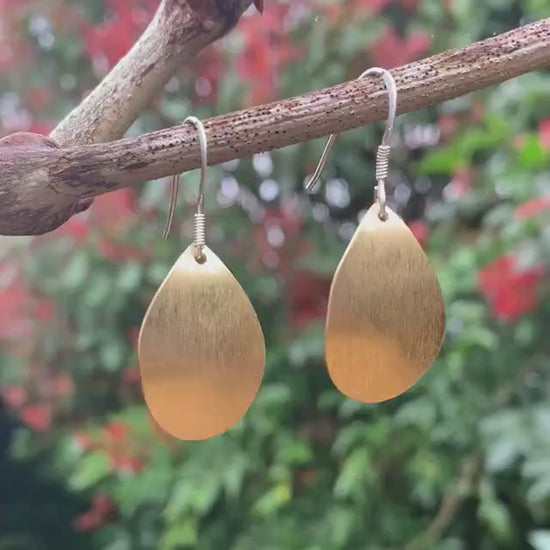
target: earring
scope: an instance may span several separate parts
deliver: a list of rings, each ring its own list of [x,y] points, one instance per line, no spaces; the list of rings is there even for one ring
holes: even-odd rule
[[[193,124],[198,132],[201,151],[201,181],[196,213],[194,217],[194,242],[184,251],[170,271],[155,295],[146,313],[139,336],[138,353],[145,401],[153,417],[163,429],[177,438],[185,440],[202,440],[222,433],[234,425],[247,411],[258,391],[265,365],[265,346],[263,334],[255,312],[244,291],[226,266],[206,245],[206,225],[203,211],[207,164],[207,138],[203,124],[196,117],[189,117],[183,122]],[[170,212],[164,238],[168,236],[174,217],[180,176],[173,176]]]
[[[389,95],[389,116],[382,143],[377,152],[376,177],[376,201],[365,215],[355,233],[335,273],[330,292],[325,333],[325,352],[327,367],[332,381],[344,395],[361,402],[381,402],[404,393],[425,373],[438,355],[444,332],[444,305],[438,281],[426,255],[403,220],[386,205],[385,183],[387,178],[392,134],[396,114],[397,90],[393,76],[385,69],[373,68],[363,73],[359,78],[374,74],[382,76]],[[306,189],[310,192],[318,180],[337,136],[333,134],[329,139],[319,164]]]

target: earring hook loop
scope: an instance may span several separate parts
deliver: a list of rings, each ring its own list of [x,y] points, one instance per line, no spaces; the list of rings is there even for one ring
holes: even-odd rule
[[[198,132],[201,158],[201,174],[199,187],[199,191],[194,218],[194,235],[195,257],[199,262],[204,258],[203,253],[203,249],[206,245],[204,205],[204,199],[207,176],[208,154],[208,150],[207,135],[203,123],[197,118],[193,116],[189,116],[183,121],[183,125],[189,123],[193,125]],[[171,195],[169,213],[166,227],[163,235],[163,239],[167,239],[172,227],[178,199],[179,185],[182,174],[177,174],[171,177]]]
[[[373,67],[363,72],[358,78],[359,80],[371,75],[379,75],[383,77],[384,82],[388,95],[388,116],[385,131],[382,139],[382,143],[378,149],[377,154],[376,177],[377,181],[376,194],[377,200],[380,206],[380,211],[379,215],[381,219],[387,219],[386,206],[385,182],[388,174],[389,158],[391,147],[391,143],[395,122],[397,106],[397,87],[394,79],[391,73],[385,69],[377,67]],[[319,180],[322,172],[326,165],[330,153],[339,134],[331,134],[328,140],[319,162],[314,173],[306,186],[306,191],[311,192]]]

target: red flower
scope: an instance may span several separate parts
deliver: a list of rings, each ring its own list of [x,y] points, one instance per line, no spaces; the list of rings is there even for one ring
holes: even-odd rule
[[[128,426],[121,422],[112,422],[105,427],[105,433],[110,440],[114,441],[118,441],[125,440],[128,435]]]
[[[367,13],[378,13],[384,10],[391,0],[351,0],[345,4],[344,2],[338,3],[331,2],[318,7],[318,9],[324,9],[324,17],[334,24],[341,22],[346,17],[360,15],[363,11]]]
[[[33,120],[30,124],[27,129],[29,132],[46,136],[52,131],[54,127],[54,123],[50,121],[38,120]]]
[[[370,53],[375,65],[389,69],[395,67],[403,65],[420,57],[427,51],[430,45],[430,38],[426,33],[416,32],[405,38],[400,37],[393,27],[388,27],[383,35],[371,46]]]
[[[132,246],[104,239],[98,242],[97,247],[103,258],[109,261],[118,262],[122,262],[130,260],[142,260],[147,257],[147,252],[143,249],[138,249]]]
[[[28,393],[26,389],[22,387],[16,386],[8,386],[0,390],[0,395],[7,406],[13,409],[16,409],[21,407],[27,402],[28,398]]]
[[[47,432],[51,427],[53,416],[52,405],[41,404],[43,405],[33,405],[25,407],[21,412],[20,415],[21,420],[29,427],[35,431],[40,432]]]
[[[541,197],[537,197],[527,201],[516,208],[515,213],[515,217],[520,220],[523,220],[535,216],[544,211],[550,209],[550,196],[543,196]]]
[[[105,495],[100,494],[95,496],[94,495],[90,509],[86,512],[76,517],[73,522],[75,529],[79,531],[87,531],[97,529],[103,525],[114,510],[114,505],[111,499]]]
[[[287,292],[292,323],[296,327],[301,327],[317,320],[323,319],[326,315],[331,279],[308,271],[299,271],[292,276],[289,283]]]
[[[74,389],[74,385],[73,381],[69,375],[65,373],[60,373],[53,377],[50,381],[50,390],[52,397],[57,398],[65,398],[69,396],[73,393]]]
[[[244,41],[244,47],[237,60],[237,70],[240,77],[251,85],[251,103],[267,102],[275,97],[277,86],[277,76],[285,65],[299,58],[302,53],[289,40],[287,34],[287,25],[285,20],[289,9],[287,5],[275,4],[267,7],[262,16],[257,15],[245,18],[241,24]]]
[[[2,16],[0,23],[0,70],[5,71],[10,71],[13,75],[23,67],[27,68],[30,63],[35,57],[35,50],[30,42],[23,38],[24,32],[19,32],[18,17],[14,11],[18,8],[14,4],[13,0],[2,0],[0,3],[0,12]],[[9,16],[15,16],[11,21]]]
[[[34,305],[34,316],[37,321],[45,322],[50,321],[54,318],[55,313],[54,304],[46,299],[41,299],[36,301]]]
[[[111,458],[111,464],[113,469],[119,472],[136,474],[141,472],[144,466],[143,462],[127,453],[123,453],[121,454],[114,454]]]
[[[108,4],[114,14],[109,20],[97,27],[84,29],[86,51],[90,58],[97,60],[102,58],[106,59],[110,68],[122,58],[133,45],[152,16],[155,9],[158,4],[158,0],[150,0],[142,3],[136,8],[135,3],[124,0],[108,0]]]
[[[496,318],[506,321],[512,321],[534,310],[537,304],[537,296],[544,274],[544,266],[537,266],[529,269],[521,270],[517,265],[517,258],[512,256],[501,256],[480,270],[478,278],[478,287],[481,294],[489,301],[492,313]]]
[[[441,134],[442,140],[446,141],[448,139],[452,137],[459,126],[459,121],[457,116],[453,114],[443,114],[439,116],[437,123]]]
[[[33,328],[33,324],[27,309],[28,291],[21,280],[16,280],[8,287],[0,291],[0,338],[14,340],[27,338],[31,333]]]
[[[85,451],[92,447],[92,441],[91,439],[86,433],[82,432],[78,432],[74,434],[74,441],[77,446],[81,451]]]
[[[138,345],[140,331],[140,327],[139,326],[135,326],[130,328],[129,328],[126,333],[127,337],[134,348]]]
[[[357,9],[364,9],[372,13],[379,13],[384,10],[391,1],[392,0],[351,0],[352,8]]]
[[[35,112],[40,112],[45,110],[50,103],[52,99],[52,93],[49,87],[45,86],[39,87],[33,87],[28,90],[25,95],[25,101],[29,108]]]
[[[10,266],[0,266],[0,283],[2,279],[12,280],[4,287],[0,286],[0,339],[11,340],[22,340],[30,337],[35,327],[39,326],[39,321],[50,321],[54,315],[54,309],[52,303],[44,299],[34,297],[16,268],[10,274]]]
[[[550,150],[550,117],[544,119],[540,121],[538,129],[539,139],[542,147],[546,149]]]
[[[141,377],[140,371],[138,367],[130,367],[132,368],[125,369],[122,376],[123,381],[127,384],[131,384],[131,385],[140,383]]]
[[[109,229],[116,228],[122,224],[126,223],[129,217],[133,216],[135,207],[135,195],[132,189],[125,188],[114,192],[101,195],[95,198],[93,207],[90,212],[90,219],[104,229]]]
[[[470,191],[474,180],[474,173],[471,168],[464,166],[460,166],[455,169],[453,178],[445,188],[443,193],[446,200],[453,202],[460,200]]]
[[[224,64],[219,51],[216,47],[210,47],[203,51],[196,61],[195,68],[196,77],[195,84],[195,92],[200,102],[204,102],[210,104],[215,104],[217,100],[220,80],[224,71]]]
[[[89,228],[87,224],[80,216],[77,215],[72,217],[64,224],[58,229],[54,232],[59,235],[66,235],[78,242],[85,241],[88,237],[89,232]]]
[[[428,240],[429,236],[429,227],[427,223],[422,220],[416,220],[409,223],[409,228],[421,246],[425,246]]]

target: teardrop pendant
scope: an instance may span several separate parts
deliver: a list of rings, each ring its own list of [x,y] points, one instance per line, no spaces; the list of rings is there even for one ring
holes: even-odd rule
[[[173,267],[157,292],[146,314],[139,336],[139,358],[144,396],[153,417],[163,429],[177,438],[187,440],[201,440],[220,434],[234,425],[247,411],[258,391],[264,370],[265,348],[263,333],[253,308],[242,288],[222,261],[206,246],[202,249],[203,261],[197,261],[192,244],[184,252]]]
[[[438,354],[444,333],[444,305],[437,278],[425,254],[406,224],[390,209],[386,207],[387,218],[384,222],[379,216],[380,206],[375,203],[364,216],[336,271],[330,292],[325,340],[325,349],[327,365],[331,379],[341,392],[350,398],[363,402],[380,402],[397,396],[409,389],[428,369]]]

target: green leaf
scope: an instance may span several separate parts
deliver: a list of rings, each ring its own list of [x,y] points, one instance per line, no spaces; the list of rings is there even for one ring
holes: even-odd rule
[[[119,289],[128,292],[135,291],[139,286],[141,282],[142,268],[137,262],[128,262],[120,270],[117,279],[116,284]]]
[[[112,339],[102,345],[99,351],[99,357],[101,366],[105,371],[112,372],[116,372],[124,366],[126,354],[126,348],[123,341],[116,339]]]
[[[503,542],[510,541],[513,535],[512,524],[512,519],[508,510],[504,504],[498,500],[493,487],[486,481],[481,483],[479,492],[480,500],[480,504],[478,510],[479,517],[498,540]]]
[[[35,442],[31,431],[24,428],[19,428],[12,433],[10,447],[10,453],[12,457],[21,460],[28,457],[33,453],[33,449],[35,446]]]
[[[106,454],[98,452],[94,452],[84,455],[77,465],[76,469],[68,480],[68,485],[72,490],[79,491],[87,489],[97,484],[111,473],[111,464],[110,460]]]
[[[353,527],[356,521],[356,514],[353,509],[340,506],[334,506],[331,510],[328,520],[330,525],[331,539],[336,548],[343,547],[347,542],[350,536],[353,531]]]
[[[186,519],[175,521],[169,525],[167,529],[164,533],[160,542],[160,550],[176,550],[188,547],[194,548],[198,541],[198,527],[196,521],[190,518]]]
[[[470,128],[450,145],[432,152],[425,156],[418,166],[418,172],[421,174],[449,174],[454,172],[459,166],[472,164],[474,155],[479,152],[498,145],[506,143],[509,136],[509,130],[506,121],[493,116],[486,121],[486,126],[481,128]]]
[[[265,517],[274,515],[276,511],[291,501],[292,495],[291,488],[289,483],[283,482],[278,484],[265,493],[260,499],[255,502],[252,510],[254,514]]]
[[[352,448],[366,442],[367,438],[367,428],[363,422],[356,422],[344,427],[340,430],[332,448],[332,452],[337,456],[342,456],[348,454]]]
[[[277,451],[275,458],[278,463],[288,465],[303,465],[312,460],[313,454],[312,449],[303,441],[295,437],[287,436],[278,439]]]
[[[85,251],[77,251],[73,256],[65,268],[63,269],[61,277],[63,286],[69,289],[76,289],[84,285],[84,283],[88,276],[90,267],[89,257]]]
[[[334,495],[338,498],[346,498],[351,496],[357,491],[365,491],[364,483],[371,466],[369,451],[365,448],[361,448],[355,450],[348,456],[343,465],[342,469],[334,487]]]
[[[238,497],[242,490],[247,469],[248,463],[245,456],[241,457],[237,456],[227,465],[223,472],[222,479],[224,489],[228,498],[234,500]]]
[[[84,304],[89,308],[95,308],[104,305],[107,301],[112,300],[112,280],[105,272],[97,272],[92,274],[92,276],[88,278],[83,296]]]
[[[529,134],[526,138],[519,151],[518,156],[519,160],[524,167],[529,168],[543,168],[549,164],[550,158],[548,151],[544,150],[537,135],[533,134]]]

